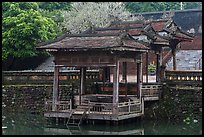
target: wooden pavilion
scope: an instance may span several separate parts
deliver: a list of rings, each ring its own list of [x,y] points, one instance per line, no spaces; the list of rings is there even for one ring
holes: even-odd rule
[[[80,124],[83,118],[94,120],[107,120],[118,121],[126,119],[138,117],[144,115],[144,99],[142,95],[142,54],[146,52],[146,67],[148,64],[148,50],[153,50],[157,56],[157,82],[161,82],[160,68],[162,65],[162,51],[163,47],[171,47],[175,66],[175,53],[178,43],[185,41],[192,41],[192,35],[183,32],[175,23],[171,18],[167,20],[147,21],[115,22],[106,28],[96,28],[92,27],[86,31],[80,34],[66,34],[53,41],[42,43],[38,49],[47,51],[54,56],[54,73],[53,96],[53,100],[49,102],[46,102],[48,108],[44,115],[47,117],[64,118],[68,118],[68,125],[70,120],[77,119],[79,120],[78,124]],[[79,100],[77,104],[77,108],[72,108],[72,101],[61,101],[59,97],[59,75],[61,67],[76,67],[80,69],[80,79]],[[103,77],[103,83],[108,80],[110,83],[110,67],[113,71],[112,90],[112,95],[100,94],[90,94],[86,92],[86,73],[87,67],[94,67],[103,68],[105,73],[105,80]],[[136,64],[136,77],[134,94],[129,95],[126,85],[124,96],[119,94],[121,80],[120,82],[119,78],[120,62],[122,62],[122,80],[125,86],[127,83],[127,62],[131,62]]]
[[[113,34],[81,34],[69,35],[67,34],[53,42],[37,48],[39,49],[43,49],[47,51],[53,55],[55,59],[54,60],[55,65],[54,68],[54,79],[53,92],[52,109],[45,113],[45,117],[64,117],[70,119],[73,115],[78,113],[82,115],[87,115],[87,119],[93,119],[112,120],[116,121],[129,118],[137,117],[143,115],[143,111],[144,103],[141,96],[141,62],[141,54],[147,51],[149,48],[132,38],[128,33],[124,32],[121,32]],[[79,104],[75,110],[68,106],[66,108],[62,108],[63,105],[59,98],[59,68],[65,66],[72,67],[76,67],[80,68],[80,81]],[[113,91],[112,96],[104,95],[90,95],[92,98],[87,98],[85,82],[86,76],[86,67],[108,67],[113,69]],[[136,85],[137,89],[135,95],[132,95],[130,100],[128,101],[120,98],[119,91],[119,62],[137,62],[137,78]],[[126,70],[123,71],[123,76],[126,76]],[[97,101],[95,102],[93,99],[94,96]],[[112,102],[107,100],[112,99]],[[84,116],[82,116],[77,119],[80,119]],[[82,98],[85,96],[86,100]]]

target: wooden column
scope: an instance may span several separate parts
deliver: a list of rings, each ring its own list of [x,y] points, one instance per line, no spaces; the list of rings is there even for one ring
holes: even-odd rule
[[[137,64],[137,95],[140,99],[141,101],[141,71],[142,73],[141,68],[141,61],[138,61]]]
[[[122,71],[123,69],[122,74],[122,80],[124,81],[125,85],[125,101],[127,101],[127,62],[123,62],[123,64]]]
[[[104,66],[103,71],[102,77],[103,85],[102,92],[104,92],[105,87],[106,75],[105,71],[105,67]]]
[[[54,68],[54,76],[53,91],[53,96],[52,107],[52,111],[57,111],[57,105],[56,104],[58,103],[59,93],[59,68],[60,67],[56,66]]]
[[[159,53],[156,53],[156,60],[157,58],[156,65],[156,82],[159,82],[159,77],[160,65],[159,66],[160,62],[159,63],[160,59]]]
[[[109,81],[110,83],[110,68],[109,67],[105,67],[104,69],[104,73],[105,81]]]
[[[148,66],[149,62],[148,57],[148,52],[146,52],[146,83],[148,83]]]
[[[85,67],[81,67],[80,70],[80,87],[79,100],[79,105],[81,105],[82,101],[82,95],[86,94],[85,93],[85,87],[86,73],[86,68]]]
[[[142,77],[143,77],[142,74],[142,56],[141,56],[139,61],[137,61],[137,94],[140,100],[141,103],[142,101],[142,89],[141,91],[142,85],[142,80],[143,82]]]
[[[176,70],[176,49],[174,48],[172,49],[173,61],[173,70]]]
[[[159,72],[159,82],[161,82],[163,80],[164,72],[163,57],[162,48],[159,55],[160,57],[159,56],[160,60],[160,64],[159,69],[160,67]]]
[[[160,61],[160,66],[162,66],[164,64],[162,63],[163,61],[162,48],[159,55],[160,56],[159,59],[160,59],[159,63]]]
[[[116,58],[116,65],[113,70],[113,114],[118,114],[118,110],[119,96],[119,62]]]
[[[125,82],[127,79],[127,62],[122,62],[122,80]]]

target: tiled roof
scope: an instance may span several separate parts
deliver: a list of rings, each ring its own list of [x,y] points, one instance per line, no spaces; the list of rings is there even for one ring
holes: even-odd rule
[[[158,21],[153,21],[150,23],[153,29],[158,32],[158,31],[162,31],[165,26],[166,26],[167,20],[156,20]]]
[[[67,34],[58,39],[48,43],[44,43],[48,46],[42,46],[37,48],[40,49],[57,49],[80,50],[97,49],[101,49],[112,50],[114,47],[114,50],[118,49],[119,50],[124,49],[128,50],[129,49],[133,50],[132,48],[134,48],[134,50],[144,49],[149,49],[143,44],[145,43],[138,43],[138,41],[137,40],[133,40],[133,36],[140,36],[145,35],[149,38],[147,38],[148,42],[147,41],[143,41],[143,42],[155,44],[159,45],[159,44],[168,46],[169,44],[169,40],[172,39],[176,39],[180,41],[192,41],[192,36],[184,32],[181,29],[180,30],[172,19],[161,19],[159,20],[137,21],[126,21],[116,22],[112,23],[109,27],[103,28],[95,28],[93,27],[84,32],[80,34],[70,34],[72,35]],[[158,33],[164,33],[162,32],[168,33],[164,36],[158,36],[157,32]],[[121,38],[121,35],[125,35],[124,34],[130,38],[127,39]]]
[[[114,48],[114,50],[121,50],[121,48],[122,46],[124,50],[132,49],[137,50],[147,50],[148,48],[142,44],[135,41],[135,40],[128,38],[123,38],[120,36],[93,36],[91,37],[67,37],[57,42],[52,43],[44,46],[38,47],[38,49],[57,49],[76,50],[80,50],[97,49],[101,49],[110,50]]]

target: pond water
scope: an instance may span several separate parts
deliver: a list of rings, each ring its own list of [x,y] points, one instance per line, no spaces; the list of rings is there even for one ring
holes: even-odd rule
[[[95,125],[89,124],[88,125],[84,124],[79,127],[67,127],[64,123],[57,125],[55,123],[49,122],[41,115],[34,114],[30,114],[24,113],[26,114],[19,113],[13,114],[15,113],[8,113],[2,112],[2,134],[5,135],[132,135],[187,135],[201,135],[202,133],[202,121],[195,121],[187,124],[182,122],[183,123],[175,123],[167,121],[160,121],[144,120],[140,122],[136,122],[117,126],[110,125],[96,124]]]

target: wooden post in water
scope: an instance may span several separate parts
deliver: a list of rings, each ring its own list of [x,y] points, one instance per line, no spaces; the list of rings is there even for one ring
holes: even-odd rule
[[[53,91],[53,96],[52,107],[52,111],[56,111],[57,110],[57,106],[59,95],[59,67],[58,66],[54,66],[54,76]]]
[[[118,100],[119,96],[119,62],[116,58],[116,66],[114,67],[113,74],[113,114],[116,114],[117,116],[118,112],[118,108],[119,98]]]

